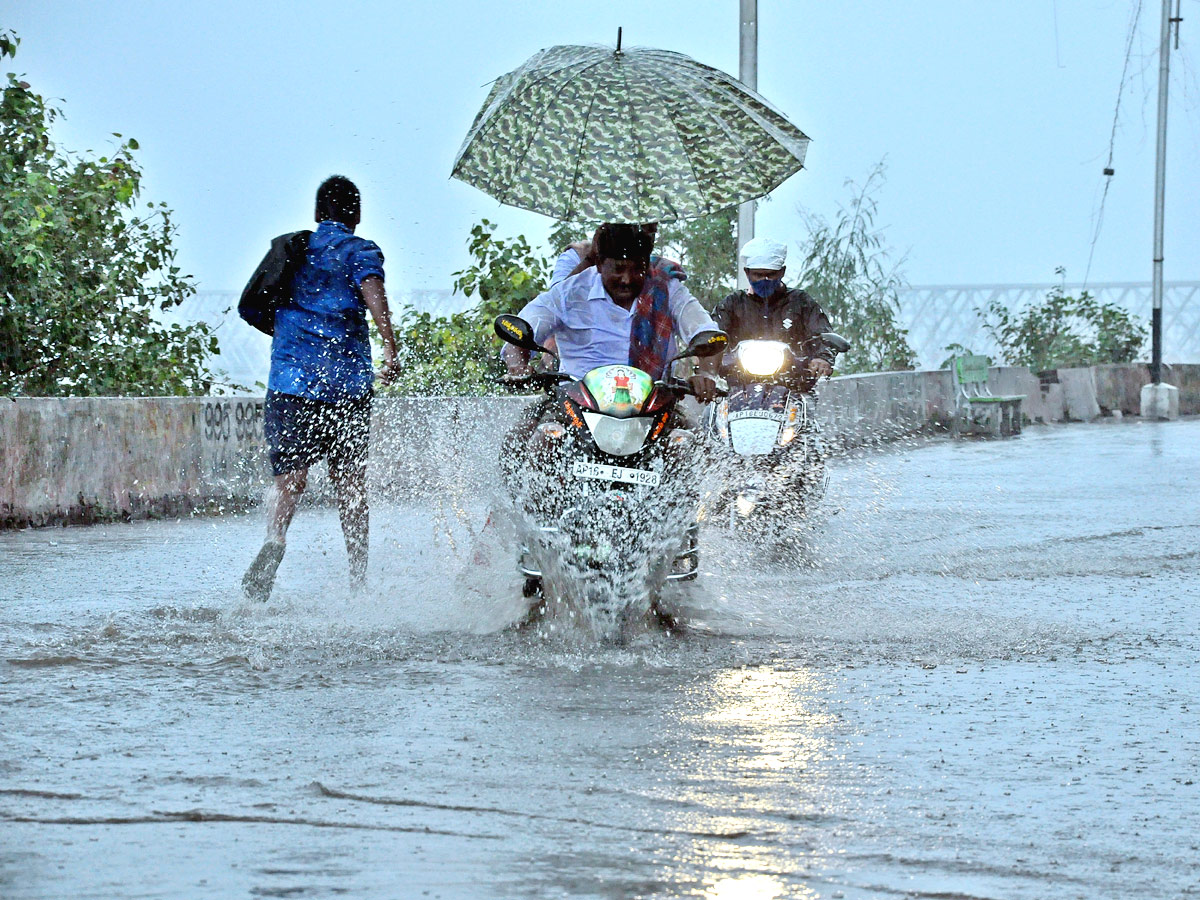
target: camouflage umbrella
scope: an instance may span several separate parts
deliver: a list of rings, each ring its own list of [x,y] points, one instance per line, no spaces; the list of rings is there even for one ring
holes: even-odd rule
[[[760,96],[727,74],[678,53],[652,49],[623,50],[597,46],[557,46],[539,52],[519,68],[497,80],[466,137],[454,163],[452,176],[471,184],[505,204],[542,213],[559,220],[667,222],[706,215],[765,195],[802,167],[809,139]]]

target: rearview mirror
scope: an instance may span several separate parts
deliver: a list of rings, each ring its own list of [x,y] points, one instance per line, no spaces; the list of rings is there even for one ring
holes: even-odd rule
[[[832,349],[839,353],[846,353],[851,347],[851,343],[839,335],[831,332],[820,333],[820,340]]]
[[[684,355],[686,356],[705,357],[723,353],[728,343],[728,335],[722,331],[716,330],[701,332],[691,341]]]
[[[728,337],[725,332],[717,330],[709,330],[698,333],[689,344],[686,350],[669,358],[666,364],[667,368],[678,360],[693,357],[704,357],[723,353],[728,343]]]
[[[503,340],[520,348],[532,352],[546,350],[536,343],[532,326],[520,317],[508,314],[502,314],[494,320],[495,333]]]

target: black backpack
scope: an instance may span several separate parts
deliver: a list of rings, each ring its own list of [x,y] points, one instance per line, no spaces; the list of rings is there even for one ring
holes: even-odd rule
[[[312,231],[304,230],[278,236],[272,240],[270,248],[243,291],[238,306],[238,312],[241,318],[257,329],[269,335],[274,335],[276,311],[291,299],[294,278],[304,261]]]

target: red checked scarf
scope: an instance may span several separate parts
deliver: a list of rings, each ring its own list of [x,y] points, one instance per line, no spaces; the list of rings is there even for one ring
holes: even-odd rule
[[[630,364],[647,372],[656,379],[663,377],[667,361],[671,354],[674,326],[669,307],[669,288],[671,279],[686,280],[686,275],[681,266],[674,261],[652,256],[644,287],[636,303],[631,327]]]

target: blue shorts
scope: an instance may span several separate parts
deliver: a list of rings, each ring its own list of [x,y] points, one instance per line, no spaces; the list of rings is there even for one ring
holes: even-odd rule
[[[277,476],[308,467],[326,457],[332,474],[366,465],[370,433],[372,393],[360,398],[334,402],[327,402],[268,390],[264,410],[264,435],[267,442],[273,474]]]

